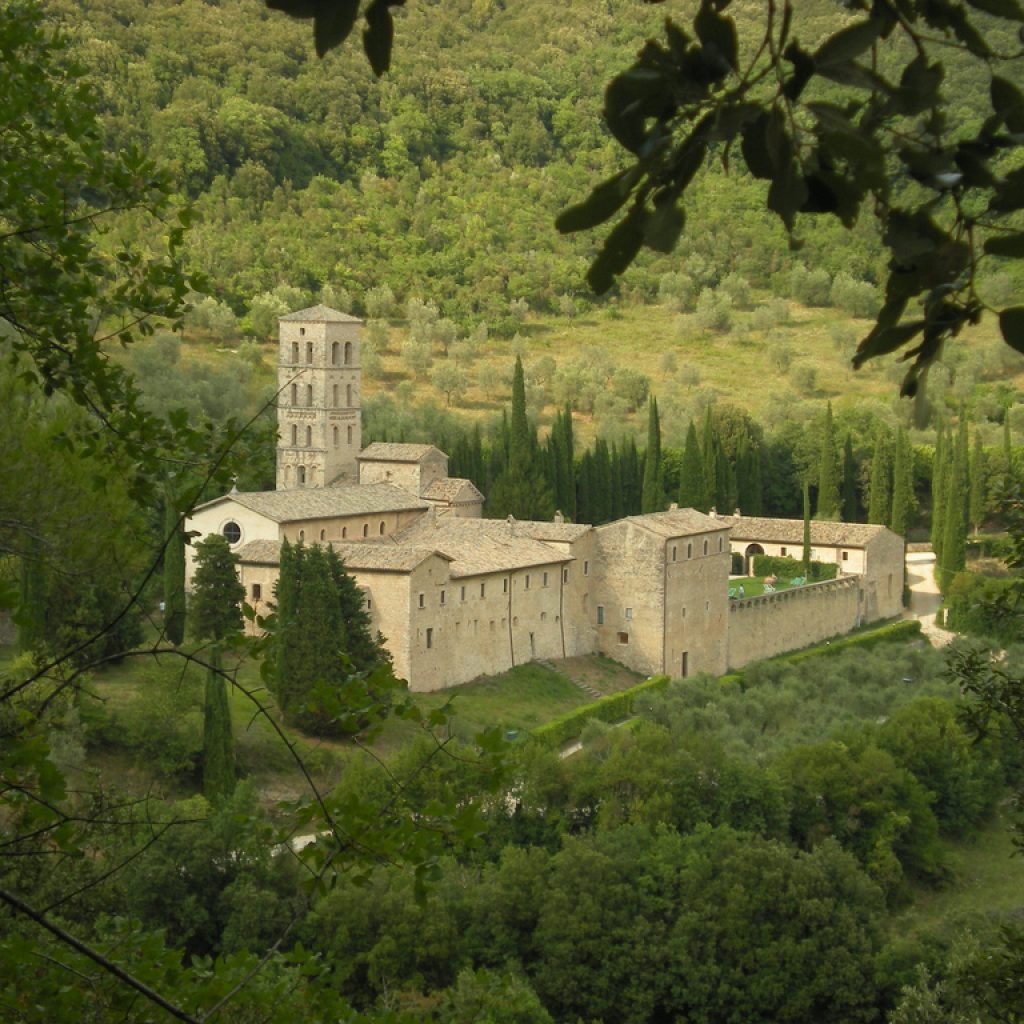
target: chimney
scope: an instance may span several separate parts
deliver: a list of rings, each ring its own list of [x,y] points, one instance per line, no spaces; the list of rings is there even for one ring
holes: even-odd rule
[[[713,506],[708,513],[709,517],[713,519],[717,519],[718,515],[716,507]]]
[[[564,523],[564,517],[561,511],[557,510],[554,515],[553,522],[560,525]]]
[[[734,516],[737,518],[741,518],[743,516],[739,507],[737,507],[734,512]]]
[[[672,502],[669,507],[669,511],[677,511],[679,507],[677,502]]]

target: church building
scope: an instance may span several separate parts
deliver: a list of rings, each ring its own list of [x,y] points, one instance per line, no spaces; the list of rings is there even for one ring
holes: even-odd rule
[[[484,497],[471,481],[448,477],[448,457],[432,445],[377,442],[361,449],[360,320],[322,305],[280,317],[277,479],[273,492],[231,492],[195,508],[185,527],[201,536],[220,532],[238,555],[247,601],[262,615],[271,609],[282,541],[331,544],[364,592],[374,628],[384,636],[397,673],[415,691],[439,690],[532,661],[600,652],[644,674],[722,673],[757,658],[797,648],[900,612],[903,586],[903,540],[883,527],[836,523],[812,523],[813,557],[837,562],[838,579],[748,599],[732,600],[728,584],[733,551],[750,560],[755,553],[788,553],[803,522],[710,514],[674,507],[664,512],[629,517],[597,527],[583,524],[482,519]],[[194,567],[191,551],[187,565],[187,586]]]

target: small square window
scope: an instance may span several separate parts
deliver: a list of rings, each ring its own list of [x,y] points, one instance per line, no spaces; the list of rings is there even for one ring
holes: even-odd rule
[[[849,552],[847,551],[842,551],[842,556],[841,556],[843,561],[847,561],[848,560]]]
[[[252,599],[257,601],[261,599],[262,593],[262,589],[261,584],[257,583],[253,583],[251,589],[251,593]]]
[[[618,644],[623,645],[627,645],[629,642],[629,634],[626,632],[619,632],[617,635]]]
[[[633,610],[630,606],[625,609],[625,618],[627,621],[631,621],[633,617]]]
[[[780,553],[782,557],[788,556],[787,555],[787,551],[788,551],[787,547],[783,546],[782,546],[780,550]]]

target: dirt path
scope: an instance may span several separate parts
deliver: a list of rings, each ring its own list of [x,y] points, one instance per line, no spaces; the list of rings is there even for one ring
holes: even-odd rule
[[[934,577],[935,556],[933,552],[911,552],[906,555],[906,567],[907,579],[911,592],[910,606],[904,613],[904,617],[917,619],[921,624],[922,632],[933,646],[942,647],[949,643],[956,634],[935,625],[935,614],[943,601]]]

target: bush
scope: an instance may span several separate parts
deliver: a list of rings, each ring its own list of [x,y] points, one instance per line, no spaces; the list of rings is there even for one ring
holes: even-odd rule
[[[593,720],[612,723],[624,720],[637,710],[637,700],[666,689],[670,681],[668,675],[658,675],[624,691],[603,697],[593,703],[566,713],[533,730],[532,736],[546,746],[558,747],[579,737],[587,723]]]
[[[722,333],[728,333],[732,325],[732,301],[728,295],[706,288],[701,292],[697,302],[696,313],[697,322],[704,330]]]
[[[794,558],[786,556],[779,556],[757,555],[754,559],[754,573],[758,576],[774,575],[783,579],[790,579],[804,575],[802,562]],[[809,582],[819,582],[836,578],[838,567],[833,563],[824,563],[812,560],[810,564]]]
[[[1019,642],[1024,614],[1019,600],[1024,581],[1017,577],[993,578],[964,571],[957,574],[947,592],[945,623],[948,629],[979,637],[990,638],[1003,645]]]

